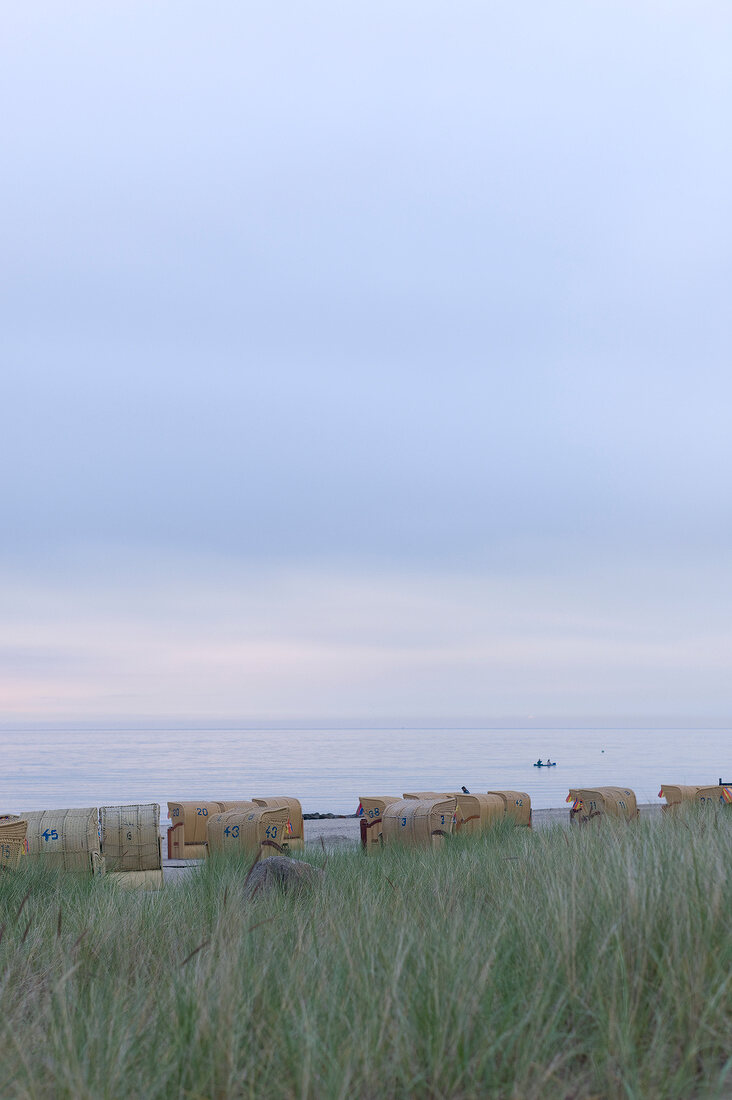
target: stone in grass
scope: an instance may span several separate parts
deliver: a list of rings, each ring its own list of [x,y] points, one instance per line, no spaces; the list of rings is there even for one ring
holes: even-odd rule
[[[322,880],[324,871],[304,861],[274,856],[257,862],[250,872],[244,886],[244,898],[250,899],[259,894],[279,888],[285,891],[296,893],[310,889]]]

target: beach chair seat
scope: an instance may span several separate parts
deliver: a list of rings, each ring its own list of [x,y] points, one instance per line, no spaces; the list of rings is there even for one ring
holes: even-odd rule
[[[0,868],[8,870],[15,870],[19,867],[21,859],[26,853],[27,847],[27,820],[13,816],[0,818]]]
[[[104,861],[101,851],[98,812],[96,808],[76,808],[28,812],[22,815],[27,821],[28,858],[38,860],[50,867],[66,870],[82,870],[95,874],[104,873]]]
[[[360,796],[358,815],[360,819],[361,841],[362,847],[368,854],[381,849],[382,844],[382,818],[386,806],[401,800],[395,796]]]
[[[305,843],[304,832],[304,823],[302,807],[300,802],[297,798],[288,796],[271,796],[267,797],[255,797],[253,800],[257,805],[272,809],[285,807],[289,810],[288,837],[288,848],[291,852],[304,850]]]
[[[152,889],[161,886],[163,881],[160,827],[160,808],[158,804],[135,804],[118,806],[102,806],[99,811],[101,831],[101,849],[105,859],[106,873],[122,886]]]
[[[382,816],[382,838],[384,846],[395,845],[434,847],[441,845],[446,837],[452,835],[456,817],[457,802],[455,798],[437,798],[433,799],[404,799],[385,805]]]
[[[570,809],[570,824],[585,824],[592,820],[598,820],[608,817],[628,822],[636,820],[639,815],[635,793],[631,789],[606,786],[592,789],[578,788],[570,789],[566,802],[572,802]]]
[[[531,800],[529,794],[525,792],[512,790],[493,790],[485,793],[498,796],[503,801],[505,817],[514,821],[516,825],[531,827],[532,819]]]
[[[213,815],[208,821],[208,856],[213,857],[235,851],[243,851],[260,859],[289,853],[289,834],[290,810],[289,806],[269,807],[255,805],[247,810],[233,810]]]

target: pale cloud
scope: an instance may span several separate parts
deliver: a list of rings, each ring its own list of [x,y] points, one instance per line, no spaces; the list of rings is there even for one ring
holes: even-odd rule
[[[568,575],[513,578],[435,574],[356,573],[274,569],[254,571],[218,559],[194,560],[170,559],[166,579],[159,569],[155,585],[141,584],[139,562],[129,565],[120,584],[120,560],[110,575],[101,566],[93,577],[59,580],[51,587],[16,580],[6,597],[0,644],[6,657],[2,691],[6,721],[141,718],[238,721],[348,718],[367,721],[390,715],[440,714],[487,719],[500,715],[606,713],[721,713],[727,706],[727,671],[732,655],[732,631],[715,605],[713,576],[691,602],[678,597],[691,579],[677,572],[649,575],[590,573],[580,581]]]
[[[47,3],[9,6],[0,43],[4,234],[0,403],[0,681],[6,721],[215,720],[550,713],[722,713],[728,710],[730,409],[731,156],[732,10],[719,1],[602,0],[586,5],[378,0],[362,6],[322,1],[286,8],[224,2],[216,15],[191,3]]]

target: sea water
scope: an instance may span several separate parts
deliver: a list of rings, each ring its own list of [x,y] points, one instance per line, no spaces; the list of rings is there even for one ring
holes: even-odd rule
[[[354,813],[361,795],[400,795],[403,791],[516,789],[529,792],[534,808],[563,807],[569,786],[623,785],[635,790],[639,803],[657,803],[661,783],[710,783],[732,779],[732,737],[729,729],[677,729],[461,728],[336,728],[63,730],[1,731],[4,764],[0,778],[0,813],[133,802],[159,802],[165,818],[167,800],[235,799],[282,794],[299,796],[305,811]],[[551,757],[557,767],[536,769],[534,761]]]

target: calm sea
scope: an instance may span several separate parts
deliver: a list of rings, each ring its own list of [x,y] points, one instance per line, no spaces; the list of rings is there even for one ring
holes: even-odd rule
[[[299,796],[305,811],[354,813],[360,794],[400,794],[404,791],[458,789],[464,784],[473,791],[502,788],[526,790],[537,808],[563,806],[569,786],[624,785],[635,790],[639,802],[657,802],[660,783],[710,783],[732,778],[732,739],[729,729],[471,729],[461,728],[143,730],[0,732],[4,764],[0,778],[0,812],[134,802],[160,802],[164,818],[168,799],[229,799],[284,794]],[[557,760],[556,768],[538,769],[531,765],[539,758]]]

